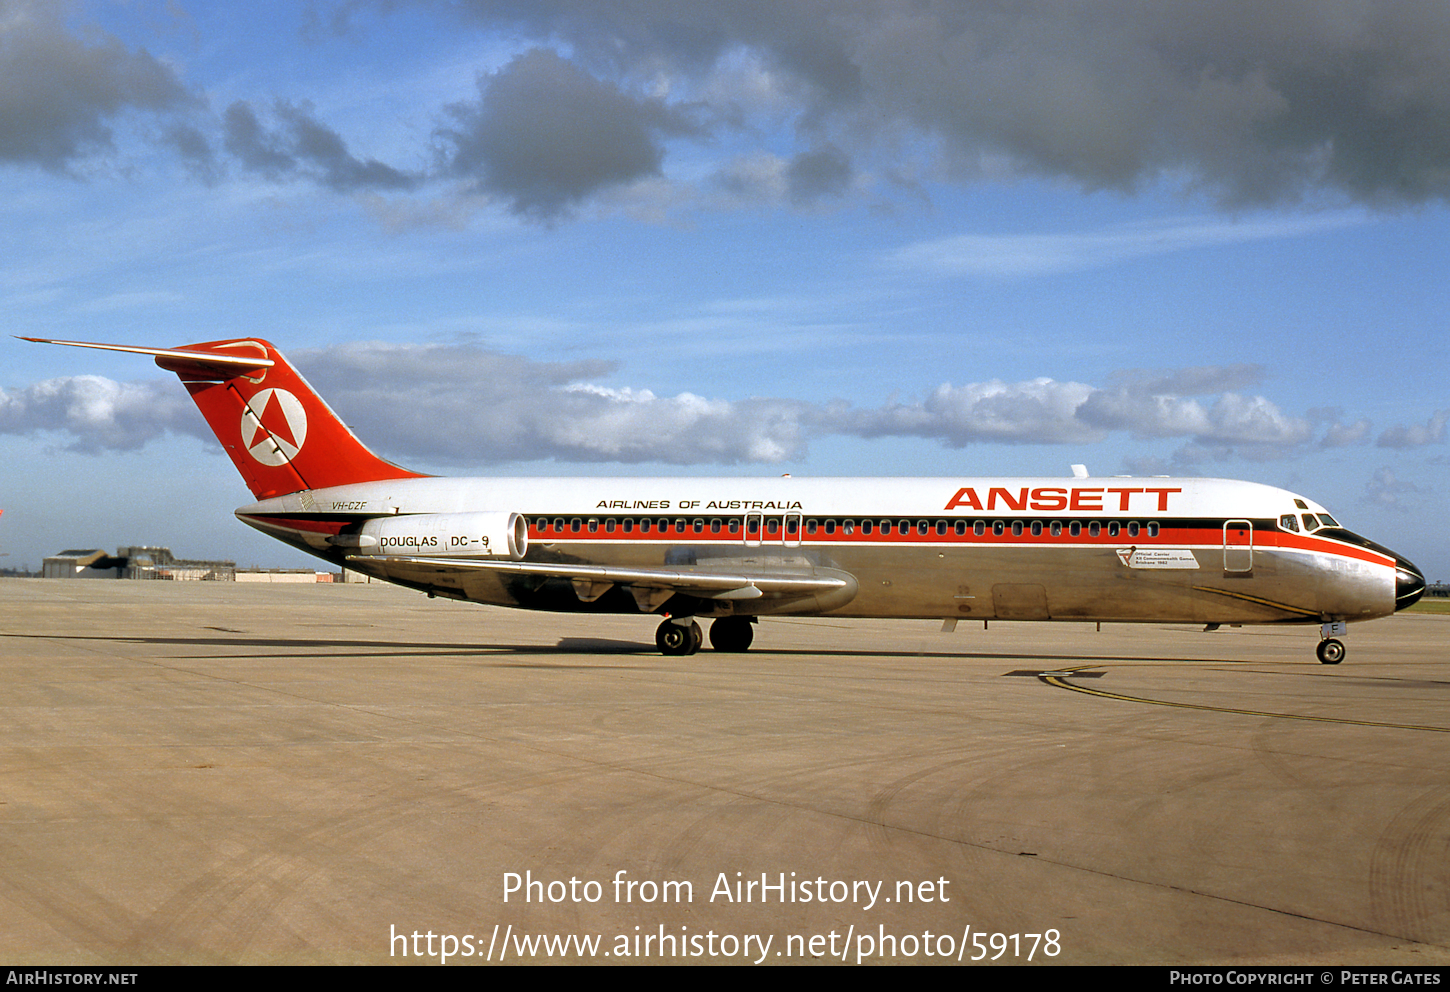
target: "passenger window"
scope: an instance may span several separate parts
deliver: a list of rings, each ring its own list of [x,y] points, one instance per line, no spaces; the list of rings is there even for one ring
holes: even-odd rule
[[[824,530],[827,535],[834,535],[836,528],[836,523],[834,519],[829,519],[824,522]]]
[[[1101,524],[1095,521],[1089,523],[1089,536],[1095,538],[1099,537],[1101,533]]]
[[[849,535],[853,534],[855,528],[854,521],[849,519],[842,522],[842,533],[845,535]]]
[[[700,518],[696,518],[693,522],[693,532],[699,534],[704,532],[704,520]]]
[[[922,520],[918,522],[917,528],[918,534],[924,536],[928,534],[930,529],[930,523],[926,520]]]
[[[719,534],[722,529],[722,521],[718,518],[712,518],[710,522],[710,531],[714,534]]]
[[[818,524],[816,520],[811,519],[806,522],[806,533],[809,535],[813,535],[817,533]]]
[[[1082,528],[1081,522],[1074,521],[1069,524],[1069,535],[1072,537],[1077,537],[1081,536]]]
[[[1114,521],[1109,523],[1107,528],[1109,537],[1115,537],[1119,536],[1120,526],[1118,522]]]
[[[974,536],[980,537],[985,535],[986,526],[984,521],[976,521],[973,526],[973,530]]]
[[[954,531],[957,536],[964,536],[966,532],[966,522],[962,520],[956,520],[954,527]]]
[[[1054,537],[1060,537],[1062,533],[1062,525],[1060,521],[1054,521],[1051,525],[1051,535]]]
[[[992,525],[993,535],[996,536],[1003,536],[1005,529],[1005,525],[1003,521],[994,521]]]
[[[675,532],[678,534],[684,534],[688,523],[682,518],[675,521]]]
[[[1024,528],[1022,521],[1014,521],[1012,525],[1012,532],[1013,536],[1020,536],[1023,534]]]
[[[1137,537],[1139,533],[1140,527],[1137,522],[1130,522],[1128,525],[1128,537]]]
[[[1032,536],[1041,536],[1043,532],[1043,524],[1039,521],[1033,521],[1030,527],[1030,529]]]
[[[861,526],[861,531],[863,535],[868,535],[872,533],[873,526],[873,522],[869,520],[863,520]]]
[[[597,518],[591,518],[588,522],[587,528],[590,533],[594,533],[598,531],[599,527],[599,522]]]
[[[1157,537],[1160,529],[1158,522],[1149,522],[1147,526],[1148,536],[1153,537]]]

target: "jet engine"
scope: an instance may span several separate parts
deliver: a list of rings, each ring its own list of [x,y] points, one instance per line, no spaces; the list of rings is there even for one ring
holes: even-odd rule
[[[480,557],[522,559],[528,548],[527,524],[524,517],[515,512],[461,512],[455,513],[401,515],[368,519],[352,541],[341,535],[332,543],[355,545],[360,555],[395,556]]]

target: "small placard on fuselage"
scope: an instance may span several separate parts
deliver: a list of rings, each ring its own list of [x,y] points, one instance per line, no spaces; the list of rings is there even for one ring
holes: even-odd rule
[[[1185,549],[1168,549],[1162,548],[1140,549],[1119,549],[1117,553],[1124,565],[1130,568],[1143,569],[1197,569],[1199,565],[1191,550]]]

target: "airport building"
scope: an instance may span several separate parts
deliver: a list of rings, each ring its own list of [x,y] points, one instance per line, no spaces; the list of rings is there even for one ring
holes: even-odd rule
[[[236,566],[234,561],[206,561],[177,559],[167,547],[128,546],[118,548],[114,556],[98,549],[73,549],[44,559],[42,577],[49,578],[80,579],[100,578],[187,581],[232,581],[235,577]]]

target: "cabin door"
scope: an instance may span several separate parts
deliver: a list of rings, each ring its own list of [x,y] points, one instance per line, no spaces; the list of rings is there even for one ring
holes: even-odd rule
[[[1253,565],[1253,536],[1252,523],[1247,520],[1230,520],[1225,522],[1223,530],[1223,566],[1225,575],[1245,576],[1252,573]]]

